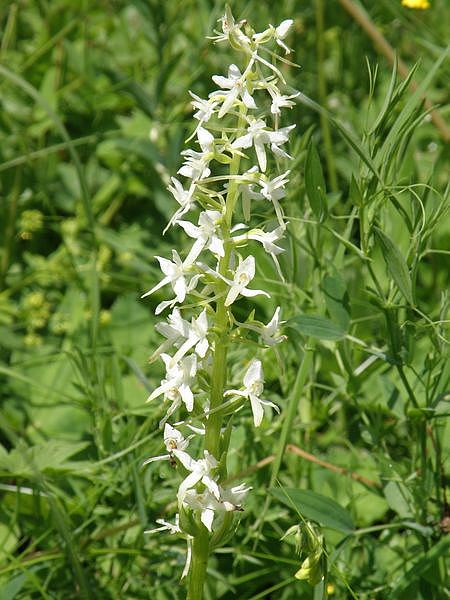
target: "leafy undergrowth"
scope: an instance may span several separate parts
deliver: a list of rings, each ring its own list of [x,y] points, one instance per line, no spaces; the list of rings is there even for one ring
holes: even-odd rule
[[[283,202],[289,221],[289,242],[279,260],[286,280],[282,285],[262,250],[255,286],[271,293],[271,301],[258,300],[257,317],[266,322],[281,304],[287,343],[265,353],[266,397],[282,408],[255,432],[250,412],[232,435],[229,472],[253,487],[233,538],[211,558],[205,598],[358,599],[440,600],[449,596],[444,565],[449,548],[450,515],[447,500],[449,385],[448,324],[448,150],[444,130],[421,101],[425,94],[432,105],[443,104],[449,74],[445,56],[444,0],[419,13],[388,0],[366,5],[367,14],[411,66],[421,57],[421,64],[409,74],[419,87],[415,93],[375,51],[368,36],[336,0],[320,26],[320,3],[234,2],[233,12],[263,26],[293,17],[296,23],[290,41],[301,69],[289,66],[289,82],[302,93],[289,121],[298,124],[289,153],[294,156],[289,194]],[[187,551],[173,535],[143,535],[159,519],[175,514],[174,481],[178,477],[171,465],[140,467],[147,457],[161,453],[158,424],[165,410],[156,402],[145,404],[146,397],[158,384],[163,373],[146,359],[159,344],[153,312],[164,292],[144,304],[138,297],[159,279],[155,257],[185,244],[174,231],[160,237],[174,206],[166,188],[190,131],[189,89],[203,97],[210,91],[210,75],[221,72],[228,60],[206,40],[224,8],[219,2],[125,1],[93,3],[49,2],[6,2],[0,10],[1,34],[0,195],[0,597],[7,600],[35,598],[156,599],[184,598],[184,584],[179,582]],[[239,300],[240,321],[248,318],[248,304]],[[308,527],[319,545],[313,550]],[[302,565],[304,580],[294,578]]]

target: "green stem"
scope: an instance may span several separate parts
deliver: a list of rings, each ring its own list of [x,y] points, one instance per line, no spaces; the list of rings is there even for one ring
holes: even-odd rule
[[[323,0],[316,0],[316,18],[317,40],[316,46],[318,66],[318,95],[320,104],[324,107],[326,106],[326,98],[327,94],[324,64],[325,60],[324,21],[324,9]],[[328,120],[324,112],[320,112],[320,120],[324,144],[324,150],[327,167],[329,184],[332,192],[338,192],[338,186],[330,128]]]
[[[215,326],[217,333],[212,369],[210,407],[211,411],[220,407],[223,401],[223,396],[226,380],[228,337],[228,310],[225,304],[226,283],[221,280],[218,285],[219,296],[216,306]],[[219,273],[226,278],[228,272],[232,249],[232,245],[229,238],[232,224],[232,217],[238,194],[238,181],[230,178],[226,202],[224,220],[222,228],[222,233],[224,241],[224,255],[219,262]],[[223,417],[219,410],[209,416],[206,426],[205,437],[205,449],[218,459],[220,443],[220,433]],[[239,174],[241,156],[236,153],[230,164],[230,177]],[[238,130],[243,128],[245,121],[245,107],[242,108],[238,126]]]
[[[399,329],[396,316],[394,316],[392,308],[386,307],[384,312],[390,341],[391,351],[395,362],[395,366],[401,380],[408,396],[412,404],[415,408],[419,408],[419,405],[414,393],[404,372],[402,364],[403,360],[400,354],[401,344]]]
[[[187,596],[187,600],[201,600],[203,596],[203,589],[206,576],[208,558],[209,554],[209,541],[207,529],[202,525],[200,525],[196,535],[193,540],[192,553],[192,563],[189,579],[189,584]]]
[[[216,305],[215,324],[216,335],[211,378],[210,407],[211,412],[205,426],[205,441],[204,448],[216,458],[226,462],[226,458],[219,456],[221,439],[220,435],[223,419],[222,411],[218,410],[223,403],[224,390],[226,382],[227,362],[227,354],[229,339],[229,320],[228,309],[225,305],[227,287],[225,281],[219,280],[217,287],[218,297]],[[210,549],[210,537],[206,528],[201,523],[193,539],[192,558],[188,593],[187,600],[201,600]],[[223,277],[227,277],[233,247],[230,237],[233,213],[239,191],[239,182],[230,177],[222,228],[222,234],[224,241],[224,256],[220,259],[218,270]],[[241,156],[236,153],[230,164],[229,175],[233,176],[239,173]],[[244,128],[246,108],[242,106],[238,126],[238,131]]]
[[[4,249],[2,260],[0,266],[0,292],[5,288],[5,281],[9,267],[14,239],[17,208],[17,204],[21,189],[21,170],[20,168],[16,170],[11,197],[11,201],[9,209],[9,213],[7,219],[7,224],[5,228]]]

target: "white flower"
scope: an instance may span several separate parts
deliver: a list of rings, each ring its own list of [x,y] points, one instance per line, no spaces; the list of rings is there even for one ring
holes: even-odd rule
[[[223,98],[223,103],[218,113],[219,118],[223,117],[233,105],[237,98],[241,96],[243,102],[246,107],[250,109],[256,109],[257,107],[248,89],[245,75],[249,68],[242,74],[237,66],[233,64],[229,66],[228,77],[216,75],[211,78],[222,90],[213,92],[208,96],[211,98]]]
[[[273,316],[269,323],[261,328],[260,333],[263,342],[268,346],[272,346],[286,339],[286,336],[282,335],[277,335],[280,325],[285,322],[280,321],[280,307],[278,306],[275,311]]]
[[[225,306],[230,306],[236,299],[240,295],[251,297],[258,295],[263,295],[270,297],[267,292],[260,290],[250,290],[246,288],[254,277],[255,273],[255,260],[253,256],[249,256],[239,264],[234,275],[233,281],[226,280],[230,287],[225,302]]]
[[[156,256],[162,271],[166,276],[166,277],[150,290],[141,296],[142,299],[152,294],[167,284],[170,283],[176,295],[176,302],[183,302],[186,295],[188,286],[185,279],[186,274],[185,269],[186,265],[182,261],[176,250],[172,250],[173,261],[162,257]]]
[[[190,386],[193,384],[195,375],[197,370],[197,358],[195,354],[190,355],[177,362],[171,357],[166,354],[160,354],[166,366],[166,378],[161,381],[161,385],[156,388],[148,397],[147,402],[151,401],[164,393],[164,397],[172,401],[172,405],[167,412],[165,419],[168,419],[179,406],[184,403],[188,412],[192,412],[194,400],[192,391]]]
[[[188,329],[185,342],[181,346],[172,359],[176,362],[180,360],[191,348],[195,346],[195,352],[200,358],[204,358],[209,347],[209,343],[207,338],[208,330],[208,322],[206,313],[206,309],[204,309],[196,320],[193,316],[190,326],[188,323]]]
[[[206,487],[216,499],[220,499],[220,491],[218,485],[213,477],[212,471],[216,470],[218,466],[217,460],[206,450],[204,450],[204,458],[197,460],[192,459],[186,452],[179,450],[174,450],[173,454],[190,473],[180,485],[177,496],[179,505],[181,506],[188,490],[196,486],[199,482],[203,483]]]
[[[284,95],[280,94],[276,86],[269,86],[268,91],[272,99],[271,108],[271,113],[275,115],[281,115],[281,110],[279,109],[286,107],[290,108],[296,104],[291,100],[299,96],[299,92],[291,95]]]
[[[220,236],[220,232],[219,228],[221,223],[222,215],[219,211],[207,210],[199,214],[198,226],[193,225],[190,221],[178,221],[178,223],[185,231],[188,236],[195,239],[194,244],[189,253],[186,259],[187,263],[192,264],[203,249],[208,249],[217,256],[224,257],[224,250],[223,241]]]
[[[170,534],[174,534],[181,533],[179,522],[179,516],[178,512],[175,516],[175,523],[173,524],[162,519],[157,519],[155,522],[162,525],[160,527],[149,530],[144,531],[145,534],[150,534],[161,531],[167,530]]]
[[[188,447],[189,443],[179,431],[170,425],[171,424],[166,423],[164,429],[164,443],[166,447],[168,454],[152,457],[146,460],[142,464],[142,466],[146,465],[153,462],[163,460],[169,460],[172,456],[174,449],[184,450]]]
[[[281,324],[285,323],[285,321],[280,321],[280,307],[277,307],[272,318],[267,325],[261,324],[255,324],[254,322],[246,323],[239,323],[240,327],[254,331],[260,336],[261,342],[268,346],[272,346],[287,339],[285,335],[278,335],[278,331]]]
[[[187,157],[184,164],[178,171],[178,173],[196,182],[209,176],[211,172],[208,165],[214,154],[214,136],[208,131],[202,127],[199,127],[197,131],[197,136],[198,142],[201,148],[202,152],[198,152],[191,149],[186,150],[181,153],[183,156]]]
[[[241,484],[228,489],[221,488],[221,497],[222,503],[224,507],[227,512],[236,511],[242,511],[242,503],[251,487],[246,487],[245,484]]]
[[[179,431],[170,425],[171,424],[166,423],[165,425],[163,437],[166,448],[169,453],[176,449],[180,450],[184,450],[188,447],[189,443]]]
[[[283,41],[288,34],[289,30],[293,23],[293,19],[289,19],[281,22],[279,26],[275,27],[271,24],[264,32],[253,34],[253,39],[256,43],[261,44],[267,43],[270,39],[274,39],[277,44],[284,49],[286,54],[288,54],[292,51],[286,45]]]
[[[264,383],[262,366],[261,361],[253,358],[244,376],[243,382],[244,384],[244,390],[229,390],[225,392],[225,395],[235,395],[247,398],[250,400],[255,427],[258,427],[261,423],[264,414],[263,405],[271,406],[278,411],[278,407],[270,401],[264,401],[259,397],[262,393],[264,388],[263,383]]]
[[[173,185],[169,185],[168,188],[171,193],[180,206],[180,207],[171,218],[163,233],[179,218],[189,211],[195,203],[193,196],[195,189],[195,184],[191,184],[188,190],[185,190],[179,180],[174,177],[170,177]]]
[[[189,489],[186,493],[182,504],[192,509],[201,511],[201,521],[210,532],[212,532],[212,526],[215,513],[220,512],[242,511],[241,504],[246,495],[251,488],[247,487],[243,484],[229,489],[224,489],[220,487],[220,497],[219,501],[207,488],[204,492],[199,493],[194,489]]]
[[[200,510],[200,520],[209,531],[212,532],[212,525],[214,518],[215,512],[219,503],[213,495],[207,490],[200,493],[193,489],[186,490],[183,500],[183,505],[188,507],[193,510]]]
[[[283,41],[288,34],[289,30],[293,23],[293,19],[288,19],[282,21],[275,29],[274,37],[276,42],[280,47],[284,49],[286,54],[290,54],[291,50]]]
[[[283,224],[282,226],[267,232],[261,229],[252,229],[241,235],[233,237],[232,240],[236,246],[250,239],[260,242],[263,246],[264,250],[272,257],[278,272],[284,281],[276,255],[285,251],[274,243],[283,237],[285,230],[285,225]],[[233,232],[247,227],[242,224],[234,226]]]
[[[244,234],[239,236],[233,237],[232,240],[236,245],[248,239],[254,240],[260,242],[263,246],[264,250],[269,254],[274,255],[284,252],[284,249],[278,246],[274,243],[283,237],[286,228],[281,226],[267,232],[261,229],[256,228],[250,230]]]
[[[189,90],[189,93],[194,100],[191,103],[194,108],[198,111],[194,113],[193,117],[198,120],[202,123],[208,122],[214,113],[215,109],[218,105],[218,102],[210,99],[203,99],[198,96]]]
[[[273,203],[277,216],[279,222],[281,227],[285,228],[285,224],[283,218],[283,211],[278,201],[286,196],[285,185],[289,182],[288,175],[290,174],[290,170],[289,170],[271,180],[267,179],[259,181],[261,195],[265,198]]]
[[[167,323],[163,322],[157,323],[155,326],[156,331],[166,338],[168,338],[154,351],[149,360],[150,363],[154,361],[163,352],[172,346],[178,346],[180,339],[187,338],[189,333],[189,322],[182,318],[178,308],[174,308],[173,312],[167,318]]]
[[[160,322],[155,325],[155,329],[162,335],[167,338],[167,342],[171,345],[175,343],[180,337],[187,338],[189,331],[189,322],[182,318],[181,314],[178,308],[174,308],[173,312],[167,317],[167,323]]]
[[[244,50],[250,47],[250,39],[240,30],[246,21],[242,20],[243,21],[236,22],[229,7],[227,6],[224,15],[218,19],[221,22],[223,35],[215,31],[219,35],[209,38],[217,42],[228,41],[233,48],[240,50]]]
[[[167,339],[150,358],[151,362],[167,348],[173,345],[179,348],[173,359],[176,363],[184,356],[189,349],[195,346],[195,352],[203,359],[209,346],[207,338],[208,328],[208,322],[205,308],[196,320],[193,316],[190,323],[181,317],[179,310],[175,308],[172,313],[167,319],[168,323],[160,323],[156,324],[155,329]],[[180,340],[185,340],[180,346]]]
[[[162,519],[157,519],[156,522],[162,526],[149,530],[145,530],[143,534],[150,534],[163,531],[167,531],[171,535],[183,533],[180,527],[179,520],[179,515],[178,512],[175,516],[175,523],[173,524]],[[191,562],[192,554],[192,536],[188,535],[186,536],[187,546],[186,562],[182,573],[181,578],[182,579],[186,577],[189,571]]]
[[[267,165],[267,160],[266,156],[265,145],[270,143],[272,151],[279,156],[290,157],[278,146],[287,142],[289,133],[295,126],[294,125],[273,131],[267,129],[267,125],[263,119],[257,119],[249,118],[249,125],[247,129],[247,133],[239,137],[232,143],[232,147],[237,149],[242,148],[248,148],[254,145],[259,165],[262,172],[265,172]]]

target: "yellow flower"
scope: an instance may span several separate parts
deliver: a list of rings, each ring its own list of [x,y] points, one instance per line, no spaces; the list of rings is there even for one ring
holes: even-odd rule
[[[430,8],[430,4],[428,0],[402,0],[402,5],[413,9],[426,9]]]

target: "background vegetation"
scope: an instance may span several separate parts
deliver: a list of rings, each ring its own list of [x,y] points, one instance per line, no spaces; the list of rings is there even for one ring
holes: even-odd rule
[[[260,256],[257,286],[269,290],[273,300],[258,303],[258,316],[267,321],[280,303],[289,338],[276,355],[266,351],[266,396],[279,404],[283,412],[254,432],[250,413],[234,433],[231,471],[254,487],[234,538],[211,560],[207,598],[333,598],[439,600],[449,597],[444,564],[449,545],[450,518],[447,495],[449,387],[448,332],[448,292],[450,220],[448,212],[448,129],[421,104],[423,95],[445,115],[450,73],[445,57],[447,1],[435,0],[427,11],[412,11],[395,0],[364,1],[364,13],[351,13],[353,1],[231,1],[237,17],[248,19],[257,30],[291,17],[296,20],[289,42],[302,69],[285,68],[290,85],[305,94],[290,115],[298,130],[292,147],[294,176],[285,208],[290,220],[290,241],[281,260],[287,283],[279,285],[271,263]],[[187,244],[175,231],[160,235],[175,206],[165,187],[180,165],[180,152],[193,127],[188,89],[203,97],[212,89],[211,74],[222,73],[235,58],[207,40],[225,7],[211,0],[79,0],[4,1],[0,9],[0,383],[0,598],[4,600],[37,598],[164,599],[185,597],[180,576],[185,557],[183,543],[168,535],[143,535],[160,517],[172,518],[177,475],[169,465],[140,468],[144,458],[159,453],[161,406],[144,404],[148,391],[160,382],[161,369],[146,360],[158,343],[153,310],[162,297],[143,302],[138,297],[161,277],[153,256]],[[299,581],[293,577],[308,554],[304,519],[316,522],[325,539],[314,564],[325,580]],[[410,68],[420,59],[414,78],[419,91],[392,75],[392,67],[370,37],[383,36]],[[304,536],[298,555],[292,538],[280,539],[292,525],[300,525]],[[308,97],[328,111],[329,119]],[[240,304],[244,319],[249,305]]]

